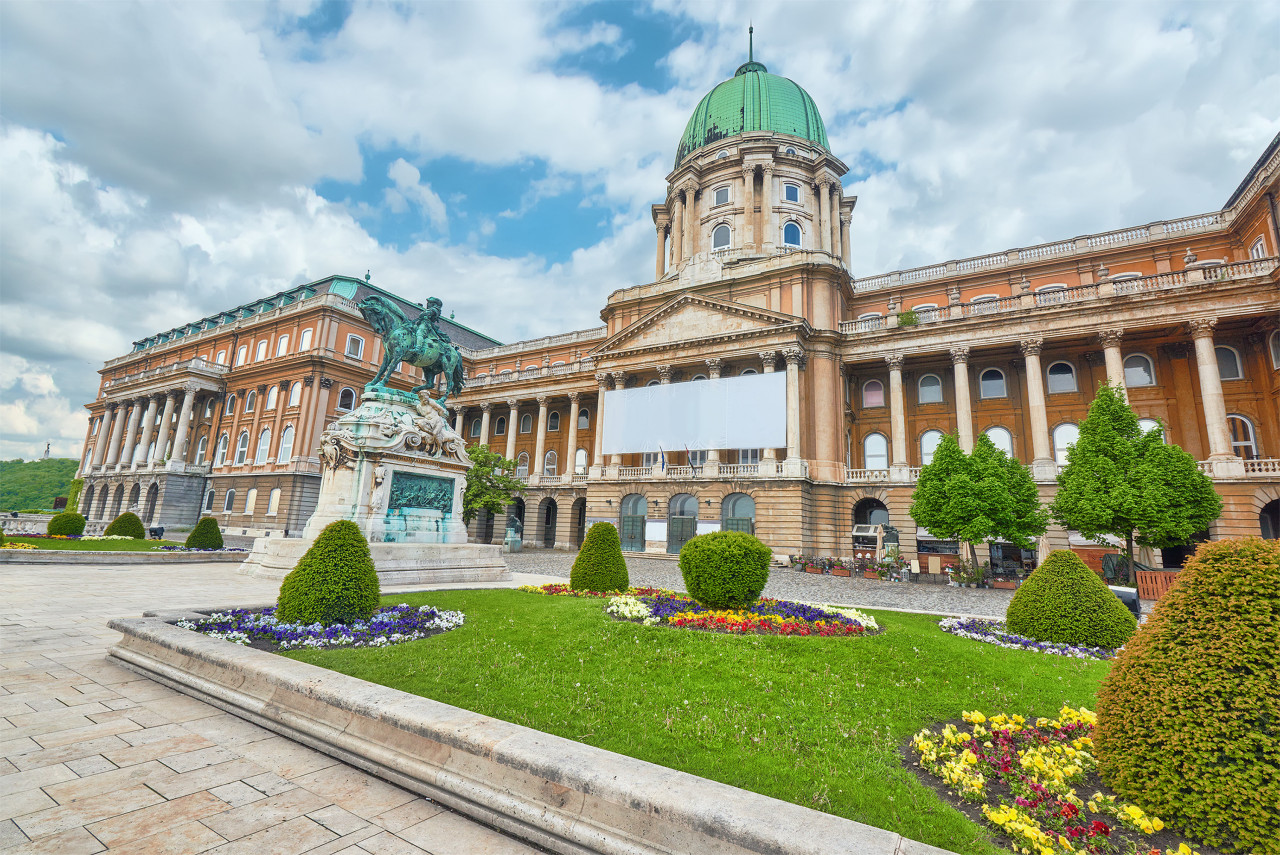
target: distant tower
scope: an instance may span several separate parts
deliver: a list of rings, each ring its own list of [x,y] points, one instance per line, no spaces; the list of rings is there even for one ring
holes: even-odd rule
[[[42,459],[49,459],[50,455],[50,449],[51,443],[47,442]]]

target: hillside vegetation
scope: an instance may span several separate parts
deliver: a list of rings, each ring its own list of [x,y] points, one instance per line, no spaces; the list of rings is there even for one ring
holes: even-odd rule
[[[11,511],[30,509],[52,509],[54,498],[68,495],[68,489],[77,469],[78,461],[74,459],[52,458],[43,460],[24,461],[20,459],[0,461],[0,509]]]

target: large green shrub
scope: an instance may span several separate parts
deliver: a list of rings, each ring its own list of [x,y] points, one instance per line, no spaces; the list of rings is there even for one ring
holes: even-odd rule
[[[1100,775],[1118,793],[1192,837],[1221,850],[1276,855],[1280,852],[1280,663],[1280,541],[1250,538],[1202,544],[1126,648],[1118,655],[1099,692],[1095,739]]]
[[[79,536],[83,534],[86,523],[84,516],[74,511],[67,511],[56,515],[49,520],[46,531],[49,535],[72,536]]]
[[[222,549],[225,543],[215,518],[207,516],[201,518],[196,525],[188,535],[185,541],[185,547],[189,549]]]
[[[378,606],[380,593],[379,582],[366,539],[354,522],[347,520],[338,520],[327,526],[282,583],[277,603],[277,619],[289,623],[320,624],[348,623],[369,619]]]
[[[628,569],[622,554],[618,532],[612,524],[607,522],[597,522],[588,530],[582,546],[572,566],[570,578],[571,589],[601,592],[626,590],[629,586]]]
[[[1112,649],[1121,647],[1135,631],[1136,619],[1098,576],[1071,551],[1059,550],[1052,553],[1016,591],[1007,609],[1006,622],[1010,631],[1036,640]]]
[[[107,526],[104,535],[117,536],[126,536],[136,539],[145,539],[146,531],[140,519],[136,514],[126,511],[120,515]]]
[[[696,536],[687,542],[680,552],[679,565],[687,591],[697,601],[710,609],[742,609],[756,602],[768,581],[771,551],[764,543],[748,533],[735,531],[722,531]]]

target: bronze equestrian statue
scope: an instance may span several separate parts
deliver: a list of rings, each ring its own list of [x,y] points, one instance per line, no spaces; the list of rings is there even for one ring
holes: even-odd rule
[[[381,386],[400,362],[420,367],[424,373],[424,383],[411,390],[416,393],[434,386],[437,375],[443,372],[446,376],[446,388],[441,403],[462,390],[465,381],[461,356],[446,334],[437,325],[441,315],[441,299],[430,297],[423,312],[410,321],[394,302],[378,295],[366,297],[358,305],[359,310],[383,340],[384,358],[377,373],[366,389]]]

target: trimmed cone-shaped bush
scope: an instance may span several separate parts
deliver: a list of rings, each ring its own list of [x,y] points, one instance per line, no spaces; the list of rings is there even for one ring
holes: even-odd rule
[[[380,593],[379,582],[366,539],[354,522],[347,520],[338,520],[326,526],[292,571],[283,580],[277,603],[277,618],[283,622],[327,625],[369,620],[378,606]]]
[[[1108,588],[1099,576],[1092,571],[1072,551],[1060,550],[1051,553],[1046,559],[1016,591],[1007,609],[1006,621],[1009,631],[1040,641],[1113,649],[1121,647],[1135,631],[1136,618]]]
[[[715,609],[742,609],[757,601],[767,582],[772,554],[770,549],[753,535],[736,531],[722,531],[696,536],[687,542],[680,552],[679,565],[687,591],[701,605]]]
[[[140,519],[136,514],[126,511],[120,515],[107,526],[104,535],[115,536],[126,536],[136,539],[145,539],[146,531]]]
[[[48,535],[71,536],[79,536],[83,534],[86,523],[84,516],[74,511],[68,511],[56,515],[49,520],[46,530]]]
[[[1276,855],[1280,852],[1280,654],[1280,541],[1250,538],[1204,543],[1134,637],[1116,659],[1099,692],[1095,741],[1100,775],[1115,791],[1189,836],[1221,850]]]
[[[596,522],[589,529],[571,570],[570,585],[572,589],[598,592],[623,591],[629,587],[628,569],[622,554],[618,530],[609,522]]]
[[[215,518],[207,516],[201,518],[186,538],[184,546],[189,549],[222,549],[225,543]]]

